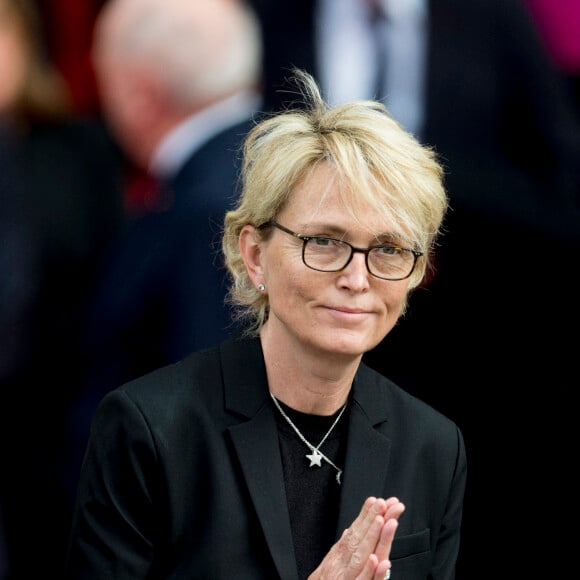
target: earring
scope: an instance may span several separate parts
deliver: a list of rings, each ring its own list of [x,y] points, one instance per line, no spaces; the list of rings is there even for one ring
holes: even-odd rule
[[[266,289],[265,284],[261,283],[259,284],[258,284],[257,288],[262,294]]]

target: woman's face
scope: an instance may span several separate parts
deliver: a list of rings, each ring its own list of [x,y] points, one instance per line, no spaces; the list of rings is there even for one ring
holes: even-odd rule
[[[0,114],[4,114],[12,108],[22,89],[25,79],[27,67],[28,52],[19,21],[4,1],[0,0]]]
[[[269,337],[276,336],[276,341],[284,340],[324,352],[352,356],[358,356],[376,346],[395,325],[406,303],[409,280],[387,281],[371,276],[366,267],[364,253],[355,253],[347,267],[340,272],[319,272],[306,267],[302,260],[302,241],[274,227],[271,236],[262,246],[260,253],[261,278],[256,284],[263,282],[266,286],[270,303],[269,319],[264,330]],[[391,228],[371,207],[363,207],[360,214],[366,227],[362,227],[349,213],[340,200],[337,183],[333,183],[332,165],[326,164],[317,168],[308,179],[296,188],[287,207],[277,216],[277,222],[293,231],[306,235],[323,235],[340,238],[357,247],[366,247],[377,243],[377,239],[369,232],[374,231],[389,235]],[[326,191],[327,195],[321,203],[321,194]]]

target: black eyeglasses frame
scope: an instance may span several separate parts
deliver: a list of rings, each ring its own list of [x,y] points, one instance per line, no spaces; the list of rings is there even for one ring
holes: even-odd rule
[[[270,220],[260,225],[259,229],[267,227],[274,227],[302,241],[302,260],[305,266],[315,271],[326,272],[338,272],[343,270],[351,263],[354,253],[361,253],[365,255],[365,263],[367,270],[372,276],[382,280],[391,281],[398,281],[406,279],[411,276],[416,266],[417,261],[420,256],[424,255],[424,252],[400,246],[389,244],[383,244],[371,246],[364,248],[357,247],[344,240],[328,236],[309,236],[295,232],[277,222],[276,220]],[[344,265],[340,268],[332,270],[323,270],[313,267],[306,262],[305,257],[305,252],[307,241],[318,238],[322,238],[339,242],[348,246],[351,250],[350,256]],[[368,257],[370,252],[375,249],[382,248],[386,246],[391,246],[400,250],[411,252],[414,258],[413,263],[409,272],[405,277],[387,278],[380,276],[373,272],[369,266]]]

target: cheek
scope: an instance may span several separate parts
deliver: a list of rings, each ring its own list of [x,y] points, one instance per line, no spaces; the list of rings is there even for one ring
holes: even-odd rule
[[[278,297],[285,294],[284,298],[290,298],[292,294],[300,290],[303,286],[308,284],[310,271],[302,262],[301,255],[293,248],[277,251],[279,252],[270,251],[264,254],[262,258],[262,264],[269,287],[273,290],[276,286]]]
[[[270,262],[268,270],[268,276],[270,291],[270,308],[279,311],[282,316],[282,309],[291,317],[299,316],[303,310],[305,304],[319,295],[322,281],[318,278],[317,273],[304,266],[300,257],[297,261],[293,256],[288,256],[275,263]]]
[[[407,304],[408,294],[408,281],[392,282],[392,286],[388,290],[384,298],[384,302],[387,312],[387,317],[390,322],[393,318],[395,322],[404,312]]]
[[[315,291],[312,280],[308,281],[308,277],[287,271],[283,276],[277,275],[275,285],[275,291],[274,295],[279,304],[293,305],[297,305],[304,302]]]

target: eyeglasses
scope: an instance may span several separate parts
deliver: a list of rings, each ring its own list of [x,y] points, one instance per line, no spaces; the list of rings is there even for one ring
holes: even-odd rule
[[[354,253],[364,253],[366,266],[370,274],[381,279],[393,281],[407,279],[413,271],[418,258],[423,252],[390,244],[383,244],[362,248],[356,247],[345,241],[336,238],[324,236],[308,236],[297,233],[283,226],[272,219],[260,227],[272,226],[302,241],[302,260],[307,267],[314,270],[324,272],[337,272],[346,268],[351,261]]]

